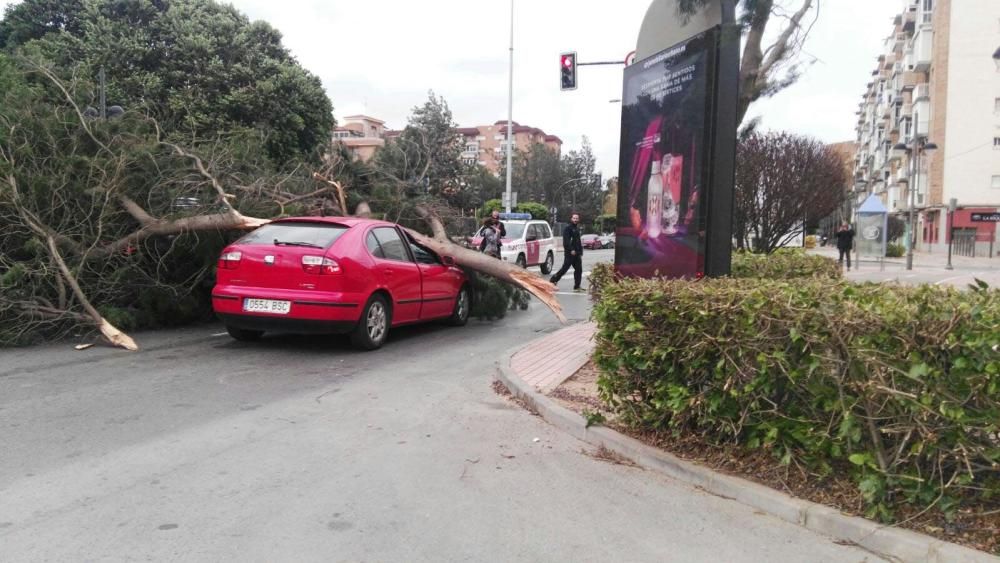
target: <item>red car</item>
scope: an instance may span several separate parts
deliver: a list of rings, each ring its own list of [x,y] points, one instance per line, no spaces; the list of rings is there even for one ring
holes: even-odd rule
[[[212,293],[213,309],[226,325],[228,333],[238,341],[258,340],[266,331],[309,333],[350,333],[353,344],[364,349],[376,349],[384,343],[390,327],[434,320],[445,320],[454,325],[465,325],[470,312],[471,293],[466,276],[450,256],[440,256],[416,243],[398,225],[378,220],[337,217],[302,217],[277,220],[255,230],[224,249],[218,262],[217,281]]]
[[[603,242],[599,236],[595,234],[586,234],[581,236],[581,244],[584,249],[593,250],[598,250],[604,248]]]

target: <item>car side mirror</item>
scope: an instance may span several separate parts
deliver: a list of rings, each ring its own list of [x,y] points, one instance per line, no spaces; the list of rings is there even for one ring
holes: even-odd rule
[[[448,255],[441,256],[441,261],[443,265],[451,267],[456,265],[456,261],[452,256]]]

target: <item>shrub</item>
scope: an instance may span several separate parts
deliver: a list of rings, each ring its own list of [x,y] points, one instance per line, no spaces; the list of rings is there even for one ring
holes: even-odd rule
[[[903,245],[895,243],[889,243],[886,248],[886,257],[898,258],[904,256],[905,252],[905,248]]]
[[[617,279],[617,275],[614,268],[614,264],[609,262],[602,262],[595,265],[592,269],[588,280],[589,286],[589,290],[592,300],[599,300],[603,288]]]
[[[599,328],[595,359],[602,372],[598,384],[603,399],[625,424],[648,430],[696,434],[714,442],[768,450],[783,463],[804,465],[822,476],[837,471],[851,476],[866,502],[869,515],[891,520],[894,508],[907,504],[922,508],[934,507],[949,514],[965,503],[1000,504],[1000,291],[981,288],[965,292],[937,286],[860,285],[822,279],[772,280],[706,279],[698,282],[627,279],[604,286],[594,314]]]
[[[832,258],[805,253],[802,249],[779,249],[770,254],[758,254],[741,252],[733,253],[731,271],[731,278],[757,278],[776,279],[799,278],[826,278],[838,279],[842,277],[841,269],[837,261]]]

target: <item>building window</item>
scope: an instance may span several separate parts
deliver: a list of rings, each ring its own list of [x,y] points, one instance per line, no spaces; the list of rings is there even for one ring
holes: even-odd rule
[[[465,147],[465,151],[467,152],[478,153],[479,151],[479,144],[477,143],[468,143]]]
[[[470,166],[476,164],[476,159],[474,158],[463,158],[463,163]]]
[[[998,189],[1000,189],[1000,175],[993,175],[991,179],[991,188]]]
[[[993,139],[993,143],[994,149],[1000,149],[1000,137],[994,137]]]

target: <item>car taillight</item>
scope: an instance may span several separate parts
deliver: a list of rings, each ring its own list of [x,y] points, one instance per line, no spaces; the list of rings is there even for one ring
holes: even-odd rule
[[[302,256],[302,267],[305,272],[311,274],[337,274],[342,272],[341,268],[335,260],[329,258],[318,256]]]
[[[238,266],[242,257],[242,253],[238,251],[229,251],[222,254],[219,259],[218,266],[221,269],[236,269]]]

